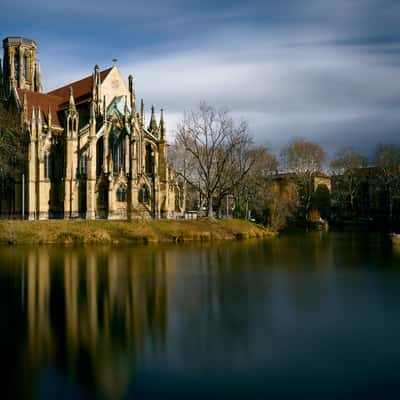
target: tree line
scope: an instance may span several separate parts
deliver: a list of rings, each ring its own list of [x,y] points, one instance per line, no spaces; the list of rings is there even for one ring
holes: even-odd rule
[[[364,188],[366,180],[384,196],[382,202],[389,220],[400,213],[400,146],[396,144],[378,144],[371,160],[351,147],[344,147],[329,159],[325,150],[318,144],[303,138],[293,138],[278,154],[274,154],[267,146],[255,144],[246,122],[236,122],[226,109],[219,109],[202,102],[197,109],[186,112],[182,121],[178,124],[175,141],[170,147],[169,157],[181,183],[184,202],[187,210],[199,210],[209,217],[226,215],[242,218],[253,218],[276,229],[284,227],[291,220],[306,221],[316,216],[314,210],[324,217],[333,217],[332,209],[349,216],[358,215],[361,201],[366,195]],[[24,171],[26,160],[27,138],[19,114],[0,105],[0,195],[3,200]],[[332,190],[328,193],[315,187],[315,176],[328,174],[332,181]]]
[[[276,230],[284,227],[291,218],[305,221],[311,218],[313,211],[317,208],[324,209],[323,203],[336,204],[336,207],[346,207],[350,213],[354,212],[361,187],[364,181],[361,177],[367,173],[372,174],[376,184],[384,190],[387,197],[389,215],[392,219],[395,202],[400,199],[400,146],[396,144],[380,144],[376,146],[374,157],[369,159],[359,152],[350,147],[344,147],[329,159],[325,150],[318,144],[304,138],[293,138],[277,156],[265,146],[256,145],[245,122],[236,123],[226,109],[219,109],[202,102],[198,109],[186,112],[182,121],[178,124],[175,141],[170,148],[170,158],[186,190],[186,208],[202,210],[208,217],[231,214],[237,217],[249,217],[249,213],[260,222],[272,225]],[[319,193],[315,185],[315,176],[329,176],[332,181],[332,191]]]

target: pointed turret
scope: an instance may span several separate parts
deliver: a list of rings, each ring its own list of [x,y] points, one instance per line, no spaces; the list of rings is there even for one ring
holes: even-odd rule
[[[22,118],[23,122],[27,122],[28,120],[28,107],[27,94],[25,89],[23,95],[23,100],[22,109],[23,113]],[[1,96],[1,88],[0,90],[0,98]]]
[[[40,107],[38,107],[37,118],[37,136],[38,142],[42,142],[42,127],[43,129],[42,120],[42,112]],[[38,150],[39,152],[39,149]]]
[[[98,65],[95,65],[94,69],[93,80],[93,89],[95,93],[96,99],[94,100],[98,101],[102,99],[98,98],[98,88],[101,82],[100,75],[100,69]]]
[[[76,108],[73,94],[73,90],[72,86],[70,86],[69,91],[69,111],[76,111]]]
[[[101,82],[100,69],[98,65],[95,65],[93,74],[92,75],[92,100],[94,103],[95,107],[96,115],[100,114],[102,110],[101,107]]]
[[[131,110],[132,108],[132,113],[134,112],[136,113],[136,98],[134,86],[134,79],[132,75],[129,75],[128,79],[129,83],[130,100]],[[135,114],[131,114],[134,115],[136,115]]]
[[[73,89],[70,85],[69,92],[69,104],[68,108],[65,112],[65,114],[67,122],[67,137],[69,138],[73,138],[74,140],[77,138],[78,126],[78,112],[77,112],[73,93]]]
[[[95,105],[93,101],[90,104],[90,116],[89,123],[90,127],[89,134],[90,137],[94,137],[96,134],[96,120]]]
[[[148,129],[150,131],[153,133],[156,133],[158,128],[157,125],[155,113],[155,111],[154,104],[151,108],[151,118],[150,123]]]
[[[90,104],[90,122],[91,122],[95,121],[96,117],[95,110],[95,105],[93,101]]]
[[[32,108],[32,113],[31,120],[32,124],[36,124],[36,115],[34,105]]]
[[[106,101],[106,95],[104,95],[103,98],[103,117],[105,122],[107,121],[107,117],[106,112],[107,112]]]
[[[39,105],[38,109],[37,122],[38,127],[38,131],[41,132],[42,126],[42,113]]]
[[[48,127],[50,131],[52,124],[52,122],[51,107],[49,103],[48,110]]]
[[[141,100],[141,107],[140,118],[142,129],[145,125],[145,119],[144,102],[142,98]]]
[[[31,125],[31,136],[34,141],[37,137],[37,133],[36,116],[35,109],[36,108],[32,107]]]
[[[161,140],[165,140],[165,125],[164,120],[163,109],[161,109],[160,124],[159,122],[160,138]]]

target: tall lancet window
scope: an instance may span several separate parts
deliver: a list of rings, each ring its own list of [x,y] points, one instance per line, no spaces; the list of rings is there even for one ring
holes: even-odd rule
[[[154,152],[152,148],[151,144],[147,143],[146,145],[145,162],[145,169],[147,174],[153,174],[154,172]]]
[[[112,154],[113,166],[113,170],[114,174],[119,174],[120,171],[124,169],[124,135],[122,131],[118,129],[115,129],[110,137],[110,146]]]
[[[86,153],[82,153],[79,160],[79,173],[85,175],[87,172],[87,157]]]
[[[48,178],[48,154],[47,151],[44,155],[44,178]]]
[[[19,79],[19,56],[17,51],[16,50],[14,57],[14,79],[17,80]]]
[[[23,77],[25,81],[27,78],[28,72],[27,74],[28,70],[28,58],[26,54],[25,54],[22,60],[23,64],[22,67]]]
[[[44,178],[48,179],[51,178],[51,155],[47,150],[44,155]]]
[[[149,202],[149,191],[146,185],[142,185],[139,190],[138,195],[138,199],[140,203],[148,204]]]

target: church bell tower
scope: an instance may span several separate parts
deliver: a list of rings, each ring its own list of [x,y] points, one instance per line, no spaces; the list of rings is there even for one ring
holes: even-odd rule
[[[6,37],[3,41],[3,48],[4,52],[3,61],[3,70],[0,76],[2,75],[2,81],[3,91],[5,96],[9,95],[13,87],[35,92],[42,92],[42,87],[40,69],[39,65],[36,60],[37,45],[33,40],[22,37]]]

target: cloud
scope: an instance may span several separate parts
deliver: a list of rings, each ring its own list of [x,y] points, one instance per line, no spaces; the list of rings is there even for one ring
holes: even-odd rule
[[[133,72],[137,79],[137,93],[150,101],[155,101],[176,117],[183,110],[196,107],[201,100],[220,106],[228,106],[234,115],[248,120],[251,130],[259,143],[267,142],[278,148],[294,136],[308,136],[324,145],[329,143],[333,150],[345,144],[362,144],[363,148],[371,147],[379,140],[393,140],[394,127],[399,123],[397,105],[400,99],[400,71],[395,62],[387,62],[372,49],[365,46],[341,46],[334,44],[329,36],[323,35],[319,37],[313,32],[313,41],[309,32],[298,33],[294,40],[288,33],[284,38],[260,37],[260,32],[249,32],[245,35],[225,32],[222,36],[231,38],[228,46],[226,39],[205,43],[201,48],[168,54],[138,62],[133,59],[121,65],[126,74]],[[372,128],[376,129],[375,133],[364,134]]]
[[[334,0],[288,0],[280,2],[269,0],[255,0],[249,4],[238,0],[211,2],[173,0],[142,2],[119,0],[112,2],[85,1],[51,2],[45,0],[16,2],[3,0],[0,22],[7,29],[22,25],[25,34],[36,39],[39,45],[45,86],[50,89],[90,74],[95,63],[106,69],[117,57],[124,76],[135,74],[138,97],[144,98],[149,109],[153,102],[158,108],[165,107],[168,127],[171,134],[184,110],[195,108],[202,99],[214,105],[229,107],[236,118],[246,119],[258,143],[268,143],[278,151],[292,136],[306,136],[330,148],[332,152],[344,144],[351,144],[369,153],[377,141],[398,141],[400,86],[400,2],[393,0]],[[22,5],[25,13],[16,12]]]

